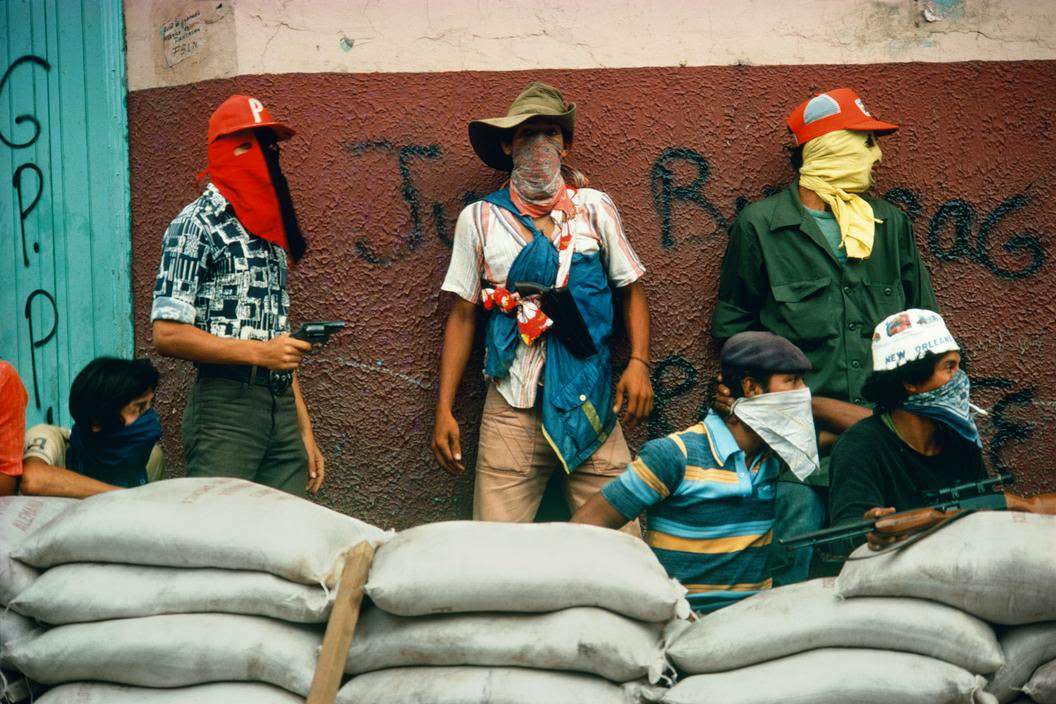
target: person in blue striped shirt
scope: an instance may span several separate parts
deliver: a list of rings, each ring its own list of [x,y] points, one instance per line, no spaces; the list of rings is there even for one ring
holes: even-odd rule
[[[812,366],[801,350],[786,339],[768,332],[745,332],[730,337],[723,347],[720,359],[723,380],[736,397],[730,414],[722,417],[713,410],[700,422],[680,432],[648,442],[622,475],[610,482],[571,517],[574,522],[617,528],[647,512],[646,540],[670,575],[686,586],[690,603],[696,611],[711,612],[772,585],[766,569],[772,535],[776,480],[784,462],[796,475],[809,476],[819,465],[809,390],[802,377]]]

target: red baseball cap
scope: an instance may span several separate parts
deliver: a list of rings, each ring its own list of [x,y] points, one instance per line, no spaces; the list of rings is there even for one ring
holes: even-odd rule
[[[889,134],[899,129],[897,125],[876,120],[866,109],[859,95],[851,88],[839,88],[818,95],[802,103],[793,110],[787,120],[787,125],[794,135],[797,147],[812,139],[837,130],[871,131],[881,134]]]
[[[279,141],[290,139],[296,132],[283,123],[275,120],[259,100],[249,96],[236,94],[224,101],[214,112],[209,119],[208,140],[210,144],[219,137],[243,130],[268,127],[274,131]]]

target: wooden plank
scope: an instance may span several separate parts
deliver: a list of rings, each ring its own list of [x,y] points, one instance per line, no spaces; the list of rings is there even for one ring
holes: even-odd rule
[[[363,541],[356,545],[346,559],[335,600],[325,633],[313,680],[306,704],[333,704],[339,689],[353,636],[357,623],[365,586],[374,554],[374,548],[369,542]]]

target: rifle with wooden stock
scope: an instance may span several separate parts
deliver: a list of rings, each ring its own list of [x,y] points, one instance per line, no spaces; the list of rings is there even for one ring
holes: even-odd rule
[[[781,539],[777,542],[787,549],[813,547],[863,537],[871,533],[886,536],[911,537],[937,527],[961,515],[980,510],[1007,510],[1056,515],[1056,493],[1025,497],[994,490],[995,485],[1009,486],[1015,480],[1010,473],[1005,472],[995,477],[945,488],[924,495],[931,505],[924,507],[855,522]]]

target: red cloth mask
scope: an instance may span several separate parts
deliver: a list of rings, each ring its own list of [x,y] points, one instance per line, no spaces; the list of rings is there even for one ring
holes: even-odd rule
[[[208,167],[202,174],[208,173],[212,182],[232,206],[238,219],[250,234],[276,244],[289,252],[296,262],[304,251],[304,242],[292,212],[292,202],[285,205],[291,216],[285,217],[272,171],[277,171],[280,178],[276,155],[272,155],[274,164],[270,169],[261,141],[255,132],[244,131],[217,137],[208,147]],[[285,189],[285,178],[281,184]]]

